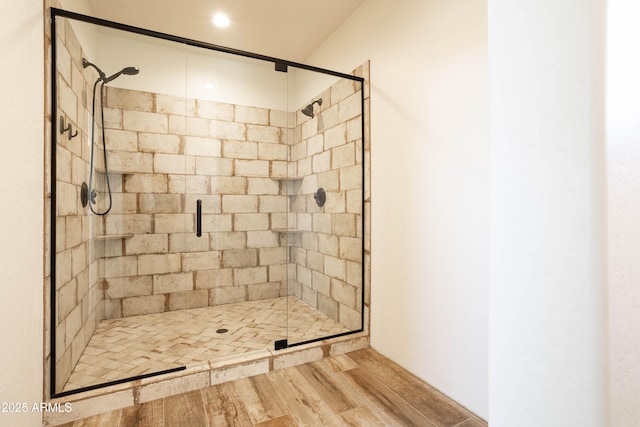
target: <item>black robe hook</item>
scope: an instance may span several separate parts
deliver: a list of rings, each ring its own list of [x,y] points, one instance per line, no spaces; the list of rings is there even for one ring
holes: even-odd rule
[[[65,126],[65,123],[64,116],[60,116],[60,134],[65,134],[63,133],[68,132],[68,139],[70,140],[78,135],[78,131],[73,132],[72,126],[69,122],[69,126]]]

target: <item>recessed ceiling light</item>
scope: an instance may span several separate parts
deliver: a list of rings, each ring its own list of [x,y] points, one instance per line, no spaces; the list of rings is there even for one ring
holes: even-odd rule
[[[214,15],[212,21],[217,27],[224,28],[228,27],[230,24],[230,20],[228,16],[226,14],[219,12]]]

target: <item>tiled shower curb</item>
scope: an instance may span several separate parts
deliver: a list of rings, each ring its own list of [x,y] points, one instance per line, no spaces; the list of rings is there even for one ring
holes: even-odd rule
[[[228,357],[207,363],[189,366],[184,370],[169,374],[143,379],[54,399],[49,402],[54,406],[59,402],[60,412],[45,412],[42,426],[55,426],[98,414],[198,389],[212,385],[282,369],[369,347],[369,338],[367,333],[363,332],[275,351],[266,349],[245,355]],[[71,409],[68,413],[64,411],[65,403],[71,403]]]

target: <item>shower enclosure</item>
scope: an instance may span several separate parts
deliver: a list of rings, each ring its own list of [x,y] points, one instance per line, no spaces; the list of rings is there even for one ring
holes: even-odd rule
[[[363,78],[203,43],[52,9],[52,85],[50,358],[51,396],[59,396],[177,370],[209,361],[267,349],[275,350],[364,330],[364,316],[364,217]]]

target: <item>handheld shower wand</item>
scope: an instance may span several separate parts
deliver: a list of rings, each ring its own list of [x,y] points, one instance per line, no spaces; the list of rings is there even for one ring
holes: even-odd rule
[[[94,64],[83,58],[82,62],[83,68],[91,67],[95,69],[99,76],[96,80],[93,87],[92,120],[91,147],[89,177],[89,182],[88,186],[82,185],[81,198],[84,207],[84,201],[87,201],[91,212],[97,215],[105,215],[111,210],[113,202],[112,194],[110,184],[107,157],[106,141],[104,127],[104,85],[116,79],[121,75],[135,75],[139,73],[138,67],[126,67],[114,74],[108,77],[101,69]],[[96,90],[100,82],[100,119],[103,127],[102,132],[102,144],[106,183],[109,200],[108,208],[103,212],[94,211],[93,205],[96,204],[96,197],[97,193],[93,187],[94,153],[95,144],[94,142],[96,117],[95,119]]]
[[[109,77],[103,77],[102,79],[104,83],[105,84],[110,82],[114,80],[120,76],[121,75],[136,75],[139,73],[139,69],[136,67],[130,66],[132,67],[126,67],[118,72]]]

